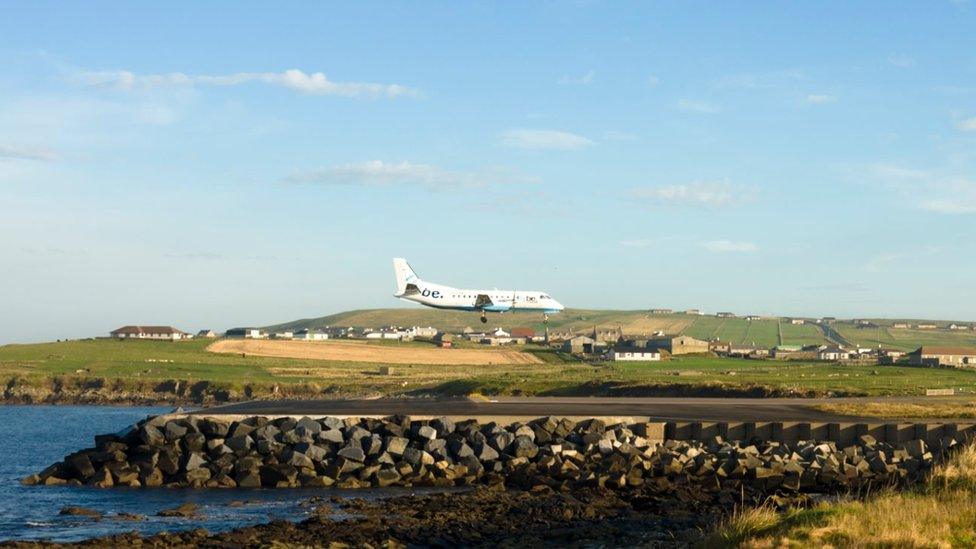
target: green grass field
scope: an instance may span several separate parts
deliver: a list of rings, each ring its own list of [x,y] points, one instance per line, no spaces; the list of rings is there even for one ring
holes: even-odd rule
[[[524,349],[542,358],[544,364],[513,366],[446,366],[412,365],[396,366],[394,375],[378,376],[378,364],[252,357],[206,352],[208,341],[172,342],[89,340],[40,344],[0,346],[0,378],[44,385],[56,379],[90,380],[98,379],[125,384],[178,380],[187,382],[206,381],[230,388],[252,387],[257,395],[274,386],[310,384],[327,396],[438,394],[530,394],[549,395],[762,394],[919,395],[927,388],[953,388],[962,393],[976,393],[976,372],[896,366],[852,366],[832,364],[687,357],[656,363],[586,363],[547,348],[529,346]]]

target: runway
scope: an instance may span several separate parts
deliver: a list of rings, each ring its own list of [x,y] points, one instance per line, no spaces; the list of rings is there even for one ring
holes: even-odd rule
[[[652,421],[727,421],[886,422],[898,420],[832,414],[812,408],[816,405],[865,402],[932,403],[935,397],[873,397],[806,399],[794,398],[618,398],[584,397],[500,397],[489,399],[452,398],[448,399],[303,400],[255,401],[227,405],[201,410],[197,414],[324,416],[384,416],[388,415],[533,418],[547,416],[586,417],[645,417]]]

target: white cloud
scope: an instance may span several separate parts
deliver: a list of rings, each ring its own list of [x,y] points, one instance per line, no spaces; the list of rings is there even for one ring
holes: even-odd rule
[[[533,129],[511,129],[502,133],[500,137],[501,145],[532,150],[579,150],[591,146],[595,143],[587,138],[573,133],[555,130]]]
[[[676,106],[678,110],[707,114],[712,114],[720,112],[721,108],[716,104],[706,101],[682,99],[677,102]]]
[[[970,118],[962,120],[957,123],[957,128],[962,131],[976,131],[976,116]]]
[[[0,158],[45,161],[52,161],[57,159],[57,154],[51,149],[44,147],[37,147],[0,144]]]
[[[652,204],[665,204],[716,207],[733,205],[752,200],[756,190],[750,188],[732,185],[727,182],[696,182],[688,185],[669,185],[633,188],[631,193],[634,198]]]
[[[915,66],[916,61],[914,57],[904,54],[894,53],[889,55],[887,60],[890,65],[902,68],[907,68]]]
[[[501,175],[476,172],[460,172],[448,170],[434,165],[406,162],[385,162],[378,160],[347,164],[318,169],[297,172],[285,178],[286,183],[309,183],[331,185],[360,185],[369,186],[416,185],[432,188],[478,187],[496,183],[508,182],[517,183],[533,182],[531,179],[507,177]]]
[[[592,83],[595,77],[595,70],[590,70],[578,77],[565,75],[559,79],[559,84],[566,85],[573,84],[584,85],[588,85]]]
[[[808,94],[805,100],[809,103],[817,104],[834,103],[837,101],[837,97],[835,96],[824,94]]]
[[[311,95],[335,95],[349,97],[386,97],[415,96],[419,93],[416,89],[397,84],[386,84],[355,82],[338,82],[330,80],[323,72],[306,73],[298,69],[290,69],[283,72],[242,72],[225,75],[189,75],[179,72],[159,74],[138,75],[129,71],[83,71],[74,75],[74,80],[84,85],[113,88],[122,90],[149,89],[163,87],[220,86],[233,86],[256,82],[285,88]]]
[[[748,253],[757,252],[760,248],[755,244],[750,242],[723,240],[714,240],[710,241],[705,241],[698,243],[701,247],[711,252],[720,253]]]
[[[865,172],[866,177],[870,180],[892,189],[901,195],[906,202],[924,211],[946,214],[976,214],[976,181],[968,177],[931,170],[925,170],[881,163],[868,166]]]

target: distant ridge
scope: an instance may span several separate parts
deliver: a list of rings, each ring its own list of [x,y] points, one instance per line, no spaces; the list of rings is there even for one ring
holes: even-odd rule
[[[550,330],[586,335],[596,329],[619,328],[627,335],[651,337],[657,331],[672,335],[687,335],[705,340],[718,339],[736,344],[754,344],[758,346],[828,344],[841,340],[854,345],[911,350],[922,345],[976,346],[976,330],[957,331],[945,329],[897,329],[892,326],[901,323],[929,323],[944,327],[953,322],[892,319],[866,319],[870,324],[866,326],[856,326],[853,320],[838,320],[831,325],[832,339],[828,340],[818,325],[810,323],[795,325],[784,319],[768,318],[750,321],[742,317],[720,318],[713,315],[652,314],[647,310],[567,309],[561,313],[550,316]],[[374,328],[392,325],[405,326],[431,326],[446,331],[458,332],[469,326],[476,331],[496,328],[531,327],[541,332],[543,328],[541,315],[533,313],[488,314],[488,324],[482,324],[476,312],[448,311],[426,308],[388,308],[353,310],[315,318],[307,318],[265,327],[269,331],[311,329],[329,326],[348,326]]]

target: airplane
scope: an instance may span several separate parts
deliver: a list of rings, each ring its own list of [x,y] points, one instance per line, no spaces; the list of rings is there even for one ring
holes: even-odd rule
[[[549,315],[563,310],[564,306],[544,292],[536,291],[493,290],[463,289],[422,281],[404,258],[393,258],[397,287],[394,297],[434,308],[470,311],[480,311],[482,324],[487,322],[487,312],[499,312],[518,311],[525,312],[534,311],[543,313],[543,323],[548,325]]]

